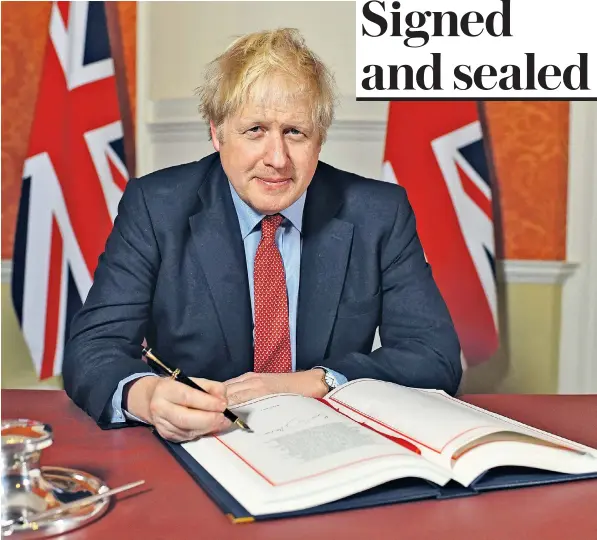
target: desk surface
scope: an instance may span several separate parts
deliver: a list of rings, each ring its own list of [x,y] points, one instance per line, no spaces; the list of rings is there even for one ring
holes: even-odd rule
[[[147,483],[135,494],[117,496],[117,501],[100,520],[60,538],[71,540],[113,538],[118,531],[126,531],[128,538],[155,539],[189,538],[224,539],[336,539],[389,538],[430,539],[435,536],[442,540],[476,538],[489,539],[519,538],[548,540],[566,538],[595,540],[597,536],[597,480],[487,493],[474,497],[440,501],[423,501],[362,510],[257,523],[232,525],[147,428],[140,427],[103,431],[60,391],[42,391],[2,390],[2,418],[31,418],[52,424],[56,442],[42,454],[42,464],[62,466],[85,470],[102,478],[112,487],[144,478]],[[479,395],[462,397],[466,401],[593,447],[597,447],[597,396],[558,396]]]

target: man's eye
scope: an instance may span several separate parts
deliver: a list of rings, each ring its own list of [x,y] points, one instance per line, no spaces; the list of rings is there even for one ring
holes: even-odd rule
[[[253,133],[257,133],[260,128],[260,126],[255,126],[250,128],[246,131]]]
[[[300,135],[302,134],[299,130],[295,128],[291,128],[289,131],[290,134],[295,135]]]

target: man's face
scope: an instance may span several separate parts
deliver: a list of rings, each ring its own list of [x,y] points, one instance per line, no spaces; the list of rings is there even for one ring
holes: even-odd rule
[[[299,98],[281,103],[249,103],[241,110],[226,119],[219,131],[219,140],[213,123],[210,128],[214,147],[219,152],[224,171],[241,199],[258,212],[265,214],[277,213],[291,206],[307,189],[315,172],[321,148],[320,136],[312,122],[308,102]]]

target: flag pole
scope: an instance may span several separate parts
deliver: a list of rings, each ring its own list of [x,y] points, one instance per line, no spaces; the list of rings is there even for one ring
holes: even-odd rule
[[[499,331],[498,335],[500,345],[497,353],[498,359],[495,363],[500,366],[499,381],[503,378],[508,365],[507,353],[510,349],[510,342],[508,322],[508,297],[506,289],[506,276],[505,265],[506,261],[505,242],[505,234],[503,223],[501,188],[498,175],[496,169],[494,149],[494,140],[492,136],[490,123],[488,119],[485,101],[478,101],[477,105],[484,141],[484,149],[487,160],[490,180],[492,187],[492,207],[494,226],[495,258],[496,274],[496,292],[498,305],[497,322]]]
[[[128,92],[127,77],[122,42],[122,37],[119,20],[118,7],[118,2],[104,2],[108,33],[110,42],[111,52],[114,64],[116,84],[124,136],[124,145],[126,166],[130,177],[136,176],[135,135],[134,126]]]
[[[492,187],[492,209],[494,221],[495,257],[496,262],[505,260],[505,248],[501,199],[501,191],[494,159],[494,151],[493,140],[487,114],[485,101],[477,101],[477,107],[481,126],[484,138],[484,149],[487,161],[489,174]]]

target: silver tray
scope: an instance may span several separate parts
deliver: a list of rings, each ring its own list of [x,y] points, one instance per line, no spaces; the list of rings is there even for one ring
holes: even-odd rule
[[[52,466],[41,466],[41,471],[45,486],[49,489],[45,497],[39,500],[47,502],[46,506],[38,508],[35,511],[42,511],[55,507],[57,503],[65,504],[92,495],[100,494],[110,489],[101,479],[83,471],[68,468]],[[53,519],[39,521],[34,526],[26,523],[13,527],[12,532],[4,535],[19,540],[44,538],[67,532],[83,526],[98,518],[108,510],[109,496],[94,503],[81,508],[66,511]]]

